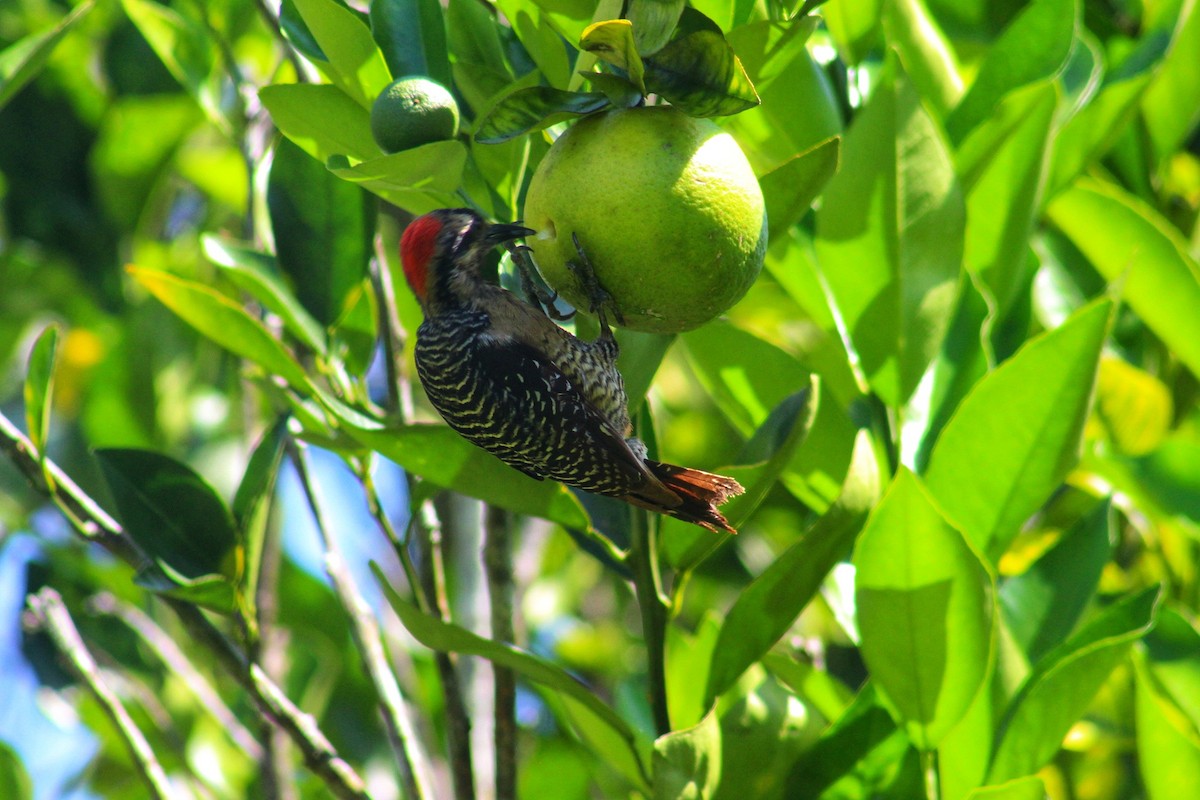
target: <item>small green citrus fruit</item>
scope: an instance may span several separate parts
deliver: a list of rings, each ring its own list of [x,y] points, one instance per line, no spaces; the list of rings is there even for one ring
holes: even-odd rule
[[[583,118],[561,135],[541,162],[527,192],[523,223],[538,232],[526,240],[547,283],[580,310],[590,310],[589,298],[567,262],[579,260],[572,236],[576,235],[601,285],[611,296],[629,328],[651,332],[680,332],[698,327],[729,308],[746,293],[760,271],[767,244],[766,212],[761,190],[748,161],[733,137],[706,119],[696,119],[668,106],[609,111]]]
[[[387,86],[371,106],[370,125],[373,137],[382,150],[390,154],[431,142],[455,138],[458,132],[459,111],[453,96],[439,84],[421,76],[410,76],[397,79]]]

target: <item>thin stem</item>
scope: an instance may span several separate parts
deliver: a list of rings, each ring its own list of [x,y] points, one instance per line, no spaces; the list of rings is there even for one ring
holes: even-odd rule
[[[669,612],[668,605],[663,596],[657,550],[657,531],[647,510],[631,507],[631,547],[630,551],[635,589],[642,621],[644,639],[647,651],[649,688],[649,696],[656,732],[660,736],[670,732],[671,726],[667,702],[665,666],[665,636]]]
[[[492,639],[513,644],[515,638],[513,619],[514,586],[509,515],[503,509],[488,505],[485,509],[485,531],[484,562],[490,602],[490,625]],[[516,683],[513,671],[493,664],[494,684],[494,716],[495,768],[496,800],[516,800],[517,765]]]
[[[408,549],[408,535],[402,537],[392,523],[385,510],[371,471],[370,462],[359,462],[357,472],[364,489],[369,512],[393,547],[413,594],[414,600],[419,610],[425,613],[430,613],[431,603],[424,593],[419,576]]]
[[[149,790],[152,797],[167,800],[172,797],[170,782],[145,738],[116,694],[101,678],[99,667],[84,643],[59,594],[48,586],[26,599],[32,619],[37,626],[46,630],[65,657],[78,677],[91,691],[117,729],[118,733],[128,749],[136,769]]]
[[[106,591],[90,598],[89,611],[117,617],[132,629],[151,648],[172,674],[181,679],[199,702],[229,735],[232,741],[252,760],[262,759],[263,748],[256,738],[237,718],[211,685],[192,664],[173,639],[141,609],[119,599]]]
[[[475,796],[473,763],[470,738],[470,720],[454,660],[450,654],[435,650],[434,657],[443,689],[447,730],[447,750],[455,796],[459,800],[474,800]],[[442,621],[449,621],[448,605],[445,594],[445,576],[442,555],[442,527],[432,501],[422,503],[417,524],[421,551],[420,574],[422,590],[430,602],[429,612]]]
[[[259,666],[250,662],[245,653],[217,628],[199,608],[185,601],[163,596],[163,600],[176,614],[192,639],[211,650],[221,665],[250,696],[262,716],[284,730],[303,755],[306,764],[338,800],[369,800],[369,795],[360,776],[347,764],[309,716],[300,711]],[[48,458],[44,460],[45,474],[35,446],[0,412],[0,452],[6,453],[33,488],[58,504],[81,538],[101,545],[112,554],[139,571],[152,569],[151,563],[116,521],[106,513]],[[51,477],[53,485],[47,484],[46,475]]]
[[[325,568],[351,624],[351,630],[379,699],[381,716],[397,763],[405,796],[418,800],[430,796],[430,782],[416,766],[424,763],[424,755],[418,752],[418,742],[407,714],[402,694],[389,662],[377,622],[353,578],[326,518],[309,468],[306,444],[292,439],[289,448],[307,500],[313,513],[324,550]]]
[[[940,781],[938,771],[937,750],[928,750],[921,753],[921,758],[926,794],[926,800],[940,800]]]

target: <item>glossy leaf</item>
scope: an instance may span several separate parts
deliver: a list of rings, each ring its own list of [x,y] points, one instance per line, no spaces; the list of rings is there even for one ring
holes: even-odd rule
[[[1194,312],[1200,305],[1200,266],[1190,254],[1187,242],[1171,224],[1145,203],[1112,184],[1089,178],[1080,178],[1072,187],[1060,193],[1046,208],[1050,219],[1087,257],[1101,275],[1119,289],[1121,298],[1131,306],[1151,329],[1170,346],[1194,375],[1200,375],[1200,316]]]
[[[336,320],[350,291],[364,278],[370,257],[374,218],[362,190],[350,183],[340,180],[290,141],[282,140],[278,143],[272,162],[267,190],[267,199],[278,262],[282,271],[290,277],[298,300],[318,322],[328,327]]]
[[[44,329],[35,340],[29,355],[24,386],[24,401],[28,436],[40,458],[44,463],[46,447],[49,439],[56,358],[58,349],[59,327],[53,323]]]
[[[866,433],[860,433],[855,445],[855,455],[841,495],[831,508],[795,543],[774,560],[739,596],[725,617],[710,666],[706,696],[710,701],[727,691],[747,668],[762,657],[786,632],[816,593],[833,565],[848,555],[855,538],[880,494],[879,471]]]
[[[1125,658],[1134,642],[1152,627],[1160,589],[1151,587],[1111,605],[1077,633],[1042,659],[1011,702],[998,731],[988,782],[996,783],[1034,773],[1054,756],[1071,726],[1086,709],[1115,666]]]
[[[881,0],[840,0],[823,5],[822,15],[825,19],[832,39],[842,59],[849,65],[859,65],[879,40],[881,18],[885,3]]]
[[[1196,629],[1194,621],[1183,606],[1169,605],[1159,610],[1155,628],[1146,635],[1143,652],[1145,659],[1142,664],[1148,677],[1152,679],[1157,694],[1174,704],[1195,732],[1200,730],[1200,632]]]
[[[965,96],[946,120],[946,129],[953,141],[960,142],[979,124],[989,117],[1004,95],[1021,86],[1053,77],[1067,61],[1073,47],[1078,12],[1075,0],[1033,0],[1005,29],[1001,36],[989,50]]]
[[[1161,8],[1163,21],[1171,24],[1171,46],[1161,63],[1141,103],[1142,118],[1157,161],[1161,161],[1179,148],[1200,122],[1200,76],[1194,66],[1200,61],[1200,11],[1193,5],[1164,4]]]
[[[259,89],[259,98],[271,113],[272,122],[293,142],[323,164],[334,155],[345,155],[361,161],[377,158],[381,152],[370,132],[368,111],[339,88],[328,85],[296,84],[278,84]]]
[[[499,143],[531,131],[539,130],[560,121],[600,110],[610,104],[604,93],[590,92],[570,92],[543,86],[520,88],[499,101],[480,122],[474,134],[475,140],[482,143]]]
[[[209,484],[187,466],[165,455],[150,451],[127,449],[101,449],[96,455],[124,529],[149,556],[187,579],[195,579],[215,575],[234,581],[240,574],[242,565],[238,548],[238,536],[229,510]]]
[[[400,597],[376,565],[371,565],[390,605],[410,634],[425,646],[438,651],[483,657],[495,664],[512,670],[520,675],[580,704],[604,723],[625,742],[636,762],[638,758],[633,730],[608,706],[580,681],[555,664],[511,644],[484,639],[465,629],[423,613]]]
[[[1074,464],[1112,304],[1107,299],[1090,304],[1057,329],[1030,340],[1015,355],[977,383],[948,422],[932,452],[924,478],[927,488],[947,517],[993,562],[1004,552],[1020,528],[1059,485]]]
[[[721,730],[715,710],[711,710],[694,726],[664,735],[655,740],[652,764],[652,800],[711,800],[720,784],[722,767]]]
[[[40,72],[56,47],[73,27],[95,7],[95,3],[90,0],[77,6],[50,29],[29,35],[11,44],[0,52],[0,109],[35,76]]]
[[[1058,103],[1058,90],[1052,82],[1039,82],[1007,95],[989,118],[974,128],[958,148],[955,157],[956,168],[963,183],[967,206],[967,221],[963,265],[990,290],[995,317],[1004,315],[1029,277],[1025,273],[1030,238],[1040,209],[1047,165],[1045,155],[1050,143],[1051,129]]]
[[[493,99],[510,87],[514,79],[512,71],[504,55],[500,32],[488,7],[474,0],[449,0],[445,10],[445,16],[449,49],[455,56],[451,68],[455,85],[477,116],[485,110]]]
[[[250,295],[266,309],[279,316],[288,332],[315,353],[322,353],[326,350],[325,333],[322,327],[299,302],[293,292],[283,283],[274,258],[266,254],[211,234],[203,234],[200,240],[205,254],[235,284]]]
[[[547,3],[546,7],[521,0],[497,0],[496,6],[508,20],[520,43],[550,86],[559,89],[567,89],[571,73],[571,66],[563,39],[573,43],[578,41],[578,35],[564,37],[562,30],[556,27],[557,20],[551,8],[562,8],[565,3]]]
[[[461,141],[448,140],[428,143],[411,149],[353,164],[337,156],[332,157],[327,164],[330,171],[343,180],[360,185],[380,197],[416,215],[438,208],[460,206],[463,200],[456,193],[462,186],[464,168],[467,158],[467,149]]]
[[[845,140],[842,169],[827,185],[817,221],[816,252],[822,272],[869,383],[888,405],[899,406],[909,398],[940,346],[953,310],[962,255],[965,211],[963,201],[947,147],[935,122],[930,118],[908,80],[894,69],[857,117]]]
[[[331,0],[293,0],[298,11],[325,56],[325,60],[314,63],[329,80],[366,110],[392,79],[388,67],[368,28],[352,10]]]
[[[987,571],[961,534],[946,521],[917,477],[902,467],[864,528],[855,549],[855,593],[862,652],[870,673],[895,709],[915,746],[931,751],[964,716],[988,674],[992,639],[992,583]]]
[[[252,607],[255,601],[264,544],[278,477],[288,435],[288,416],[279,417],[271,427],[266,430],[255,447],[233,500],[231,509],[239,537],[244,545],[244,569],[239,589],[241,597]],[[254,614],[246,614],[248,620],[256,619]]]
[[[644,75],[644,66],[634,41],[635,33],[633,24],[627,20],[610,20],[596,23],[585,29],[579,44],[581,50],[592,54],[627,74],[629,79],[640,93],[645,94]]]
[[[374,426],[347,427],[347,432],[361,444],[394,461],[407,471],[420,476],[435,484],[515,512],[541,517],[571,528],[584,529],[589,527],[588,517],[570,491],[556,481],[537,481],[519,472],[461,437],[446,426],[426,424],[389,428]]]
[[[1107,355],[1101,360],[1097,383],[1093,420],[1099,432],[1122,454],[1132,456],[1147,455],[1159,447],[1168,435],[1174,414],[1173,402],[1170,391],[1164,383],[1153,375],[1115,356]]]
[[[629,0],[624,15],[632,24],[637,53],[646,56],[652,55],[662,48],[670,39],[685,7],[685,0]]]
[[[732,115],[757,106],[760,101],[753,85],[733,50],[719,30],[700,29],[673,40],[651,57],[644,60],[646,91],[658,94],[691,116],[708,117]]]
[[[1001,589],[1001,603],[1012,638],[1024,651],[1030,661],[1034,662],[1070,635],[1094,596],[1103,570],[1112,553],[1111,505],[1106,501],[1100,503],[1089,513],[1080,517],[1070,529],[1064,532],[1060,540],[1026,571],[1005,581]]]
[[[392,77],[397,78],[413,75],[425,75],[446,88],[453,86],[447,48],[447,32],[442,5],[436,0],[376,0],[370,4],[369,16],[372,36],[378,45]]]
[[[1181,787],[1200,785],[1200,741],[1195,722],[1187,718],[1155,680],[1143,657],[1134,657],[1137,671],[1135,715],[1138,735],[1136,740],[1140,774],[1144,783],[1149,800],[1170,800],[1178,796]]]
[[[244,309],[225,296],[205,285],[160,271],[131,266],[126,269],[137,281],[186,322],[217,344],[258,365],[269,374],[279,376],[294,387],[308,386],[308,378],[302,367],[266,329],[260,321],[249,316]]]
[[[768,216],[769,236],[776,239],[806,214],[821,191],[837,171],[841,147],[841,139],[837,137],[827,140],[785,162],[759,179]]]

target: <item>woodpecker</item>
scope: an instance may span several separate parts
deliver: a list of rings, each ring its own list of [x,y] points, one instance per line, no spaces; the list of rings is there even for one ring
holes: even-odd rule
[[[579,244],[579,262],[572,267],[595,288],[601,332],[595,342],[582,341],[555,323],[543,309],[486,279],[482,273],[485,256],[498,245],[520,252],[514,241],[535,232],[518,224],[491,224],[471,209],[441,209],[416,218],[402,234],[400,250],[405,277],[425,313],[414,348],[417,373],[432,405],[457,433],[533,479],[554,479],[582,490],[611,497],[717,531],[736,533],[716,507],[744,490],[734,479],[647,459],[646,446],[633,435],[622,376],[615,366],[619,348],[606,319],[602,294]]]

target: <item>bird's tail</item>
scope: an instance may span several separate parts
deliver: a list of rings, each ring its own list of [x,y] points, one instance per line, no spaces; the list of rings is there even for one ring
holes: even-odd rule
[[[730,498],[742,494],[745,490],[736,480],[715,474],[647,459],[645,463],[653,475],[668,489],[680,498],[680,504],[672,507],[652,506],[653,510],[705,527],[714,532],[724,531],[735,535],[736,531],[716,508]]]

